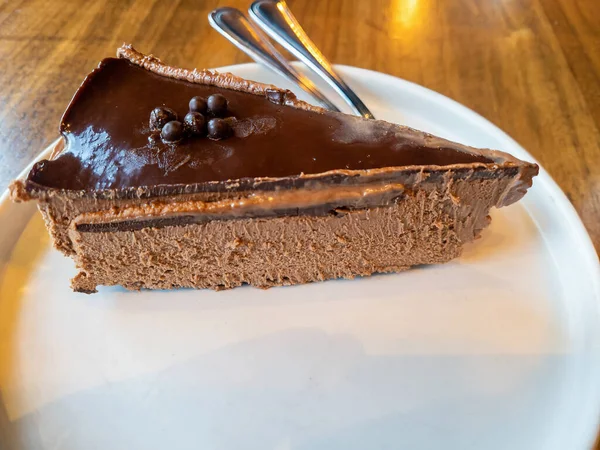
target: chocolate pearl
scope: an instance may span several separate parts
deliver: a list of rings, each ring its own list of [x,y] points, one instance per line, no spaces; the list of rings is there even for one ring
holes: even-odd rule
[[[171,121],[177,120],[177,115],[172,109],[165,107],[156,107],[150,114],[150,118],[149,125],[152,130],[161,130],[165,124]]]
[[[224,139],[228,137],[232,134],[232,129],[230,125],[224,120],[219,118],[214,118],[208,121],[208,137],[213,140],[219,140]]]
[[[204,135],[206,132],[206,122],[205,118],[201,113],[197,112],[189,112],[184,118],[184,127],[190,134],[198,136]]]
[[[177,121],[171,121],[167,123],[162,127],[161,137],[165,142],[170,143],[174,143],[182,139],[184,134],[184,128],[181,122]]]
[[[189,111],[192,112],[197,112],[202,114],[206,114],[208,109],[207,101],[203,97],[197,96],[195,96],[190,100],[189,105]]]
[[[207,101],[208,109],[210,113],[217,117],[223,117],[227,113],[228,103],[227,99],[223,95],[219,94],[214,94],[209,96]]]

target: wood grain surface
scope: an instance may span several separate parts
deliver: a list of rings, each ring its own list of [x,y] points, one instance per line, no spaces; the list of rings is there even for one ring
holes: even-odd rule
[[[600,251],[600,0],[289,0],[289,5],[314,41],[333,62],[376,70],[410,80],[457,100],[495,123],[531,152],[564,190],[585,223],[596,248]],[[172,64],[187,67],[216,67],[250,60],[210,28],[205,17],[214,7],[230,5],[246,10],[250,1],[228,0],[5,0],[0,5],[0,191],[39,151],[56,138],[60,116],[84,76],[123,42],[131,42],[141,51],[154,53]]]

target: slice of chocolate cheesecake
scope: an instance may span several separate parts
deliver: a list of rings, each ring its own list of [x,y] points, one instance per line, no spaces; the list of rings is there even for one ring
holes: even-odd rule
[[[10,185],[13,198],[18,201],[36,200],[57,249],[73,257],[80,272],[71,282],[75,291],[94,292],[98,285],[121,285],[129,289],[230,288],[247,283],[261,288],[403,270],[415,265],[447,262],[459,255],[464,244],[474,240],[489,223],[489,209],[517,202],[531,185],[539,167],[502,152],[468,147],[399,125],[330,112],[298,100],[290,91],[216,72],[178,69],[123,45],[116,58],[105,59],[82,83],[64,114],[60,127],[62,138],[49,159],[37,162],[26,178]]]

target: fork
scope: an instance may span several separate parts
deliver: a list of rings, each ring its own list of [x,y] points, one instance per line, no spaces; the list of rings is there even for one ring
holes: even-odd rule
[[[256,0],[250,5],[249,12],[251,17],[268,35],[285,48],[332,86],[349,105],[355,113],[369,119],[374,119],[374,116],[358,96],[335,71],[331,64],[304,31],[284,0]]]
[[[256,61],[266,66],[296,84],[328,109],[339,112],[338,108],[329,100],[325,96],[307,76],[296,70],[274,46],[269,42],[268,38],[237,9],[230,7],[224,7],[213,10],[209,15],[209,24],[236,46]]]

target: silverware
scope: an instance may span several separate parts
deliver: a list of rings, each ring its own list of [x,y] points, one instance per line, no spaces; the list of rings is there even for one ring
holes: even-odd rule
[[[326,81],[336,90],[351,107],[354,112],[366,118],[373,119],[373,115],[356,94],[334,70],[331,64],[320,51],[307,35],[291,12],[284,0],[255,0],[249,8],[250,16],[268,35],[284,47]]]
[[[253,60],[266,66],[293,82],[316,99],[329,110],[338,111],[340,110],[324,96],[310,79],[295,69],[275,47],[269,42],[268,38],[237,9],[230,7],[222,7],[212,11],[208,17],[210,25],[241,50],[250,56]]]

